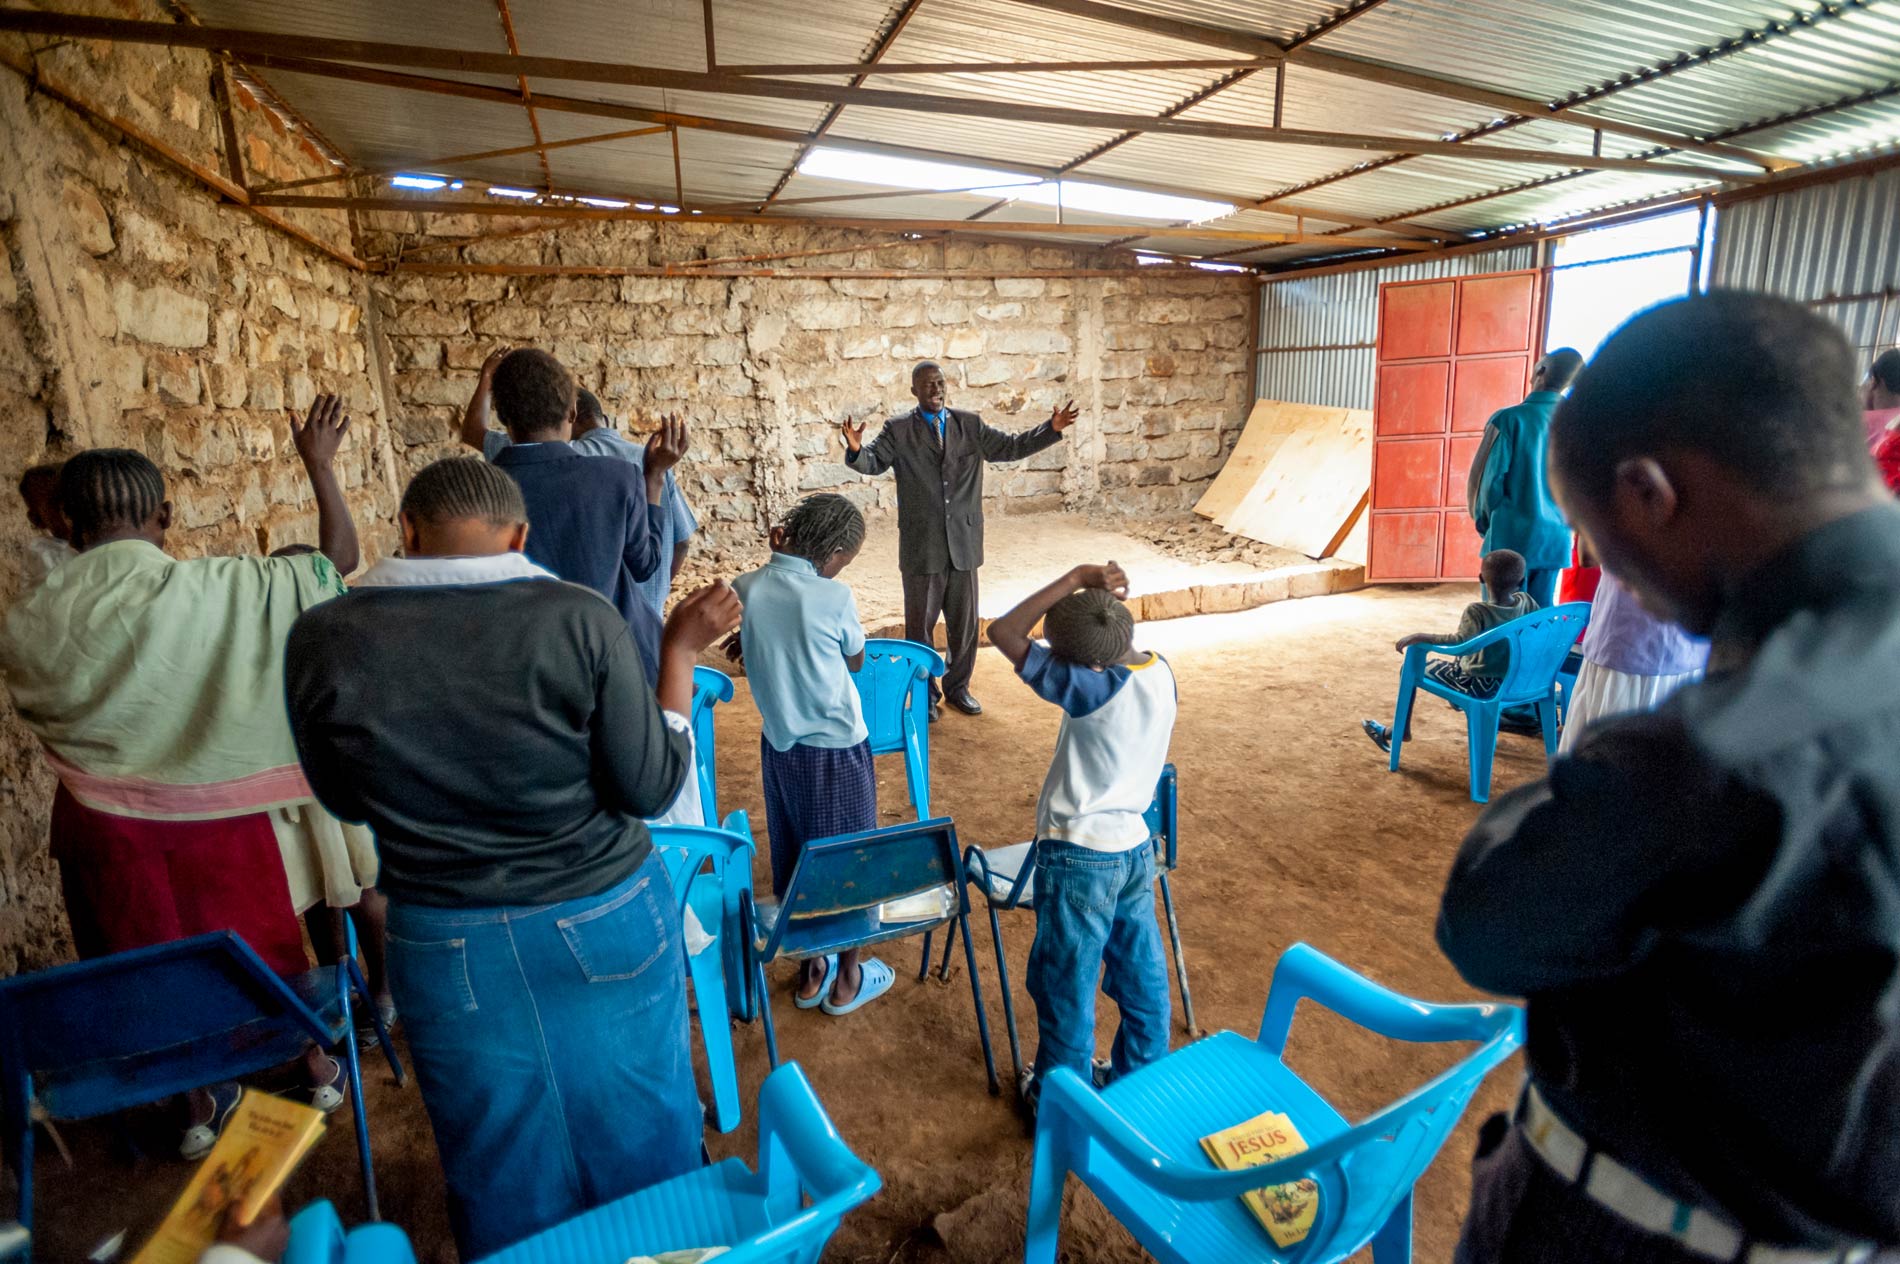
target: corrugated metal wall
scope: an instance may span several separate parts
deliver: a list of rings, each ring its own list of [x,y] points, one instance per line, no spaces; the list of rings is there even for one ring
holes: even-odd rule
[[[1378,287],[1381,283],[1454,277],[1534,267],[1536,246],[1523,246],[1383,268],[1262,284],[1259,341],[1264,353],[1258,355],[1257,397],[1325,406],[1369,409],[1373,406]]]
[[[1870,353],[1900,340],[1900,230],[1900,168],[1740,203],[1718,213],[1711,269],[1711,285],[1765,290],[1807,301],[1845,327],[1856,346]]]

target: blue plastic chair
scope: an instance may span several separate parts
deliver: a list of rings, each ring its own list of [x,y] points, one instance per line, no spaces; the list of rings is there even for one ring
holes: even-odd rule
[[[969,903],[955,828],[945,817],[813,841],[806,846],[776,908],[750,908],[753,929],[751,968],[771,1066],[778,1066],[778,1051],[763,966],[780,957],[800,961],[927,933],[944,926],[962,926],[974,1006],[990,1094],[1000,1095],[974,953],[968,931]],[[948,886],[951,911],[913,921],[885,921],[881,905]],[[741,896],[751,906],[750,891]]]
[[[728,1246],[718,1264],[815,1264],[846,1213],[867,1202],[882,1186],[878,1173],[855,1155],[841,1139],[799,1066],[790,1063],[769,1074],[759,1096],[759,1141],[756,1173],[736,1156],[661,1183],[595,1209],[489,1256],[484,1264],[621,1264],[630,1257],[698,1247]],[[372,1264],[408,1264],[395,1259]]]
[[[902,752],[913,809],[918,822],[931,817],[928,746],[929,722],[929,681],[945,674],[944,658],[928,646],[903,640],[875,638],[866,641],[864,664],[852,677],[858,690],[873,756]]]
[[[696,665],[693,676],[694,686],[690,719],[694,737],[696,766],[704,823],[715,827],[720,820],[717,805],[717,786],[714,711],[717,705],[731,702],[734,696],[734,686],[731,678],[719,670]]]
[[[1502,711],[1515,706],[1534,706],[1540,719],[1547,754],[1555,754],[1558,743],[1557,677],[1571,648],[1589,621],[1590,603],[1566,603],[1514,619],[1455,646],[1412,645],[1405,651],[1392,729],[1389,770],[1397,772],[1417,689],[1436,695],[1465,713],[1467,725],[1470,796],[1474,802],[1487,803]],[[1460,657],[1502,643],[1509,646],[1509,663],[1495,695],[1481,699],[1443,685],[1426,673],[1429,656]]]
[[[653,842],[665,865],[683,916],[689,907],[705,931],[718,941],[688,958],[702,1041],[713,1089],[717,1130],[731,1132],[740,1123],[741,1107],[737,1069],[730,1028],[734,1008],[727,996],[726,946],[733,940],[732,926],[741,926],[739,889],[750,890],[750,870],[754,847],[745,813],[736,811],[725,829],[679,825],[649,826]]]
[[[348,953],[337,963],[288,979],[278,976],[232,931],[219,931],[0,980],[0,1108],[7,1130],[6,1157],[20,1177],[20,1224],[31,1230],[34,1101],[55,1119],[95,1117],[291,1062],[313,1042],[346,1061],[366,1201],[372,1220],[379,1216],[353,1016],[352,989],[360,997],[399,1085],[406,1077],[355,962],[355,930],[346,920]]]
[[[1484,1077],[1523,1041],[1522,1010],[1498,1003],[1437,1005],[1414,1001],[1368,981],[1304,943],[1287,950],[1275,971],[1257,1040],[1225,1031],[1198,1041],[1097,1091],[1068,1068],[1056,1068],[1040,1091],[1024,1264],[1055,1264],[1065,1175],[1074,1172],[1150,1253],[1165,1264],[1297,1260],[1309,1264],[1343,1260],[1370,1244],[1375,1264],[1398,1264],[1411,1258],[1412,1187],[1443,1144]],[[1419,1088],[1353,1126],[1284,1064],[1284,1049],[1297,1003],[1307,998],[1388,1039],[1418,1042],[1479,1042],[1478,1048]],[[1310,1148],[1297,1155],[1246,1170],[1219,1171],[1205,1155],[1199,1139],[1270,1110],[1287,1113]],[[1244,1192],[1305,1178],[1318,1183],[1317,1217],[1305,1241],[1280,1250],[1241,1200]]]
[[[986,904],[992,934],[1006,1026],[1014,1069],[1019,1083],[1024,1069],[1008,971],[1000,934],[999,911],[1034,907],[1036,841],[987,850],[973,844],[966,848],[964,862],[966,881],[975,886]],[[1182,1003],[1184,1028],[1191,1036],[1197,1029],[1168,877],[1178,864],[1178,782],[1175,767],[1168,763],[1158,781],[1154,799],[1145,815],[1148,828]]]
[[[301,1209],[289,1220],[289,1238],[281,1264],[416,1264],[413,1249],[404,1231],[390,1223],[365,1224],[345,1233],[334,1207],[328,1200],[318,1200]]]

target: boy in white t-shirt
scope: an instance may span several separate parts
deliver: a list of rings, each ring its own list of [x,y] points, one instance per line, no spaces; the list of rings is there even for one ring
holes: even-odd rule
[[[1039,1048],[1023,1089],[1024,1102],[1033,1110],[1041,1079],[1055,1066],[1068,1066],[1085,1077],[1091,1075],[1097,979],[1122,1014],[1108,1070],[1119,1077],[1168,1052],[1171,1000],[1154,904],[1154,859],[1145,815],[1165,764],[1177,707],[1175,680],[1165,659],[1132,647],[1133,618],[1124,602],[1128,577],[1112,562],[1075,568],[993,623],[988,636],[1038,695],[1062,707],[1064,715],[1037,812],[1036,933],[1028,961],[1028,986],[1038,1014]],[[1029,633],[1042,619],[1046,642],[1033,642]]]

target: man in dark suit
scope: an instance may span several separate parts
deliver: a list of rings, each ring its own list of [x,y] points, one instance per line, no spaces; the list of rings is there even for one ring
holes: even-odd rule
[[[863,444],[864,426],[845,421],[842,427],[850,468],[872,477],[895,467],[898,491],[900,568],[903,579],[907,639],[931,645],[940,614],[948,621],[949,664],[940,695],[965,715],[980,715],[982,708],[969,692],[979,629],[977,572],[983,561],[983,476],[985,463],[1020,461],[1055,444],[1078,416],[1073,402],[1065,402],[1045,423],[1013,435],[991,428],[975,413],[947,408],[945,375],[936,363],[922,362],[913,369],[911,389],[918,407],[887,421],[872,444]],[[933,718],[939,690],[932,682]]]

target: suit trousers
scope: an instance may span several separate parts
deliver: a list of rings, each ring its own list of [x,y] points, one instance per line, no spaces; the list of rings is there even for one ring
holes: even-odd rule
[[[945,693],[953,695],[966,691],[972,678],[979,631],[978,608],[978,571],[953,570],[934,574],[907,574],[903,576],[906,639],[927,645],[934,645],[934,631],[940,615],[947,623],[948,667],[940,689],[934,680],[930,686],[933,703]]]

